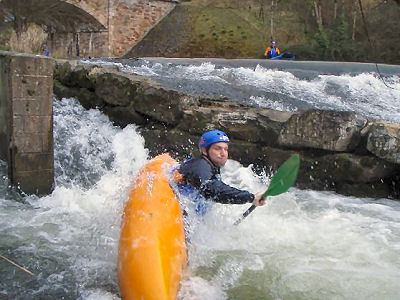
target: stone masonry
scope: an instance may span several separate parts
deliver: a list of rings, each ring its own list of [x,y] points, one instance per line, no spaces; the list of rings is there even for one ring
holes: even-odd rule
[[[9,52],[0,52],[0,158],[6,161],[8,166],[8,176],[12,183],[20,186],[21,190],[29,194],[46,194],[52,191],[54,179],[53,129],[52,118],[53,72],[53,60],[39,56],[22,55]]]
[[[172,2],[164,1],[132,0],[128,1],[120,0],[113,0],[114,5],[110,21],[110,34],[111,56],[121,56],[128,51],[143,38],[148,31],[152,28],[166,15],[176,6]]]
[[[56,29],[49,35],[48,45],[53,56],[58,57],[66,57],[70,58],[79,57],[91,57],[110,56],[117,57],[122,56],[126,53],[136,44],[164,17],[175,7],[177,0],[68,0],[64,1],[70,4],[71,14],[86,13],[92,17],[97,27],[102,29],[92,30],[61,31]]]

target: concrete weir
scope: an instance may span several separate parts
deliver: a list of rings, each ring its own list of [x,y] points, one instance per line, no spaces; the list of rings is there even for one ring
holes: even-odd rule
[[[53,71],[53,61],[46,57],[0,51],[0,159],[5,160],[8,166],[8,176],[12,183],[19,186],[22,191],[29,194],[46,194],[52,191],[54,180],[53,126],[52,117]]]

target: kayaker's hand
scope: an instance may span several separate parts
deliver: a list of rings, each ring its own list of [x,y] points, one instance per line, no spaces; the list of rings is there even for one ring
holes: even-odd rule
[[[255,194],[255,198],[252,204],[256,206],[261,206],[265,205],[266,201],[266,200],[267,199],[263,198],[263,194],[265,193],[262,192],[260,193]]]

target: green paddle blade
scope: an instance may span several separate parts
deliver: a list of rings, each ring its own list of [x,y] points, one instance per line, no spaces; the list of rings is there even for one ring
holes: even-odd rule
[[[294,154],[287,160],[282,164],[272,178],[269,186],[267,190],[263,195],[263,198],[266,198],[268,196],[275,196],[285,192],[295,183],[299,169],[300,163],[300,158],[298,154]],[[257,207],[253,204],[250,208],[245,211],[242,215],[233,225],[238,225]]]
[[[282,164],[272,178],[269,186],[267,190],[262,197],[266,198],[268,196],[275,196],[281,194],[285,192],[295,183],[299,169],[300,163],[300,158],[299,154],[294,154]]]

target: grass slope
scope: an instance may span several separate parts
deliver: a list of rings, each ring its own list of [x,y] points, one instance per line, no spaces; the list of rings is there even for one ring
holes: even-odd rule
[[[212,57],[235,58],[262,58],[266,47],[269,43],[271,30],[270,25],[271,14],[269,5],[261,9],[259,0],[194,0],[182,2],[177,5],[175,9],[151,30],[125,57],[159,56],[164,57]],[[400,21],[400,6],[392,2],[385,2],[368,11],[367,18],[371,39],[375,44],[373,48],[366,38],[363,24],[359,16],[355,42],[351,38],[352,23],[341,23],[326,25],[323,32],[318,32],[310,8],[304,7],[295,0],[288,0],[279,4],[279,9],[274,12],[274,39],[278,40],[278,45],[281,49],[294,53],[298,59],[352,61],[366,61],[392,63],[400,63]],[[310,9],[310,14],[305,17],[304,12]],[[371,4],[380,2],[376,0],[370,0]],[[376,45],[376,51],[372,50]]]
[[[150,31],[144,39],[126,55],[127,57],[138,56],[157,56],[180,57],[224,57],[228,58],[241,57],[261,57],[265,48],[265,35],[263,31],[263,24],[256,16],[253,9],[244,10],[243,8],[220,6],[216,5],[220,1],[216,1],[211,5],[204,5],[204,2],[197,6],[192,3],[183,3],[179,5],[165,18],[154,28]]]

